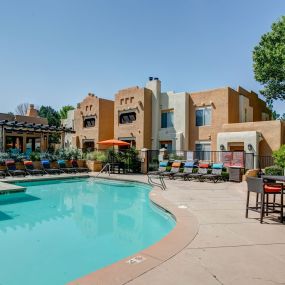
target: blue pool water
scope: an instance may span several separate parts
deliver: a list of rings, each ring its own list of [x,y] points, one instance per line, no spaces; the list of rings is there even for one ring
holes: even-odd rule
[[[148,195],[150,190],[148,186],[134,183],[118,182],[87,178],[89,179],[76,179],[22,183],[16,184],[27,188],[26,193],[16,193],[5,195],[0,195],[0,285],[17,285],[21,284],[34,285],[62,285],[135,253],[159,241],[173,229],[175,222],[171,216],[158,208],[150,202]]]

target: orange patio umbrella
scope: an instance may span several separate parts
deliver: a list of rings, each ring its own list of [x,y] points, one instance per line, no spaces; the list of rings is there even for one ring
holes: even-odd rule
[[[110,140],[106,140],[98,142],[98,144],[105,145],[113,146],[113,153],[114,151],[114,146],[130,146],[130,143],[127,143],[127,142],[114,139],[108,139]],[[113,161],[113,155],[112,157],[112,163]]]
[[[106,140],[98,142],[98,144],[105,145],[114,146],[112,147],[117,146],[129,146],[130,144],[131,143],[127,143],[127,142],[114,139],[108,139],[110,140]]]

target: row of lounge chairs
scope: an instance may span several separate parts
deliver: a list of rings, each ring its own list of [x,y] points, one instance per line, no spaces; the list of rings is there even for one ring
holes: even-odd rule
[[[0,176],[4,178],[8,175],[13,177],[16,176],[37,175],[52,174],[73,173],[84,173],[89,172],[89,169],[84,167],[79,167],[79,166],[76,160],[72,160],[71,164],[72,168],[67,166],[65,161],[63,160],[58,160],[56,163],[56,168],[52,168],[49,160],[42,160],[41,163],[41,167],[39,168],[35,168],[33,162],[31,161],[24,161],[24,169],[18,169],[14,160],[6,160],[5,163],[5,169],[0,171]]]
[[[189,161],[185,162],[183,167],[182,172],[180,171],[182,163],[180,162],[174,162],[172,163],[170,171],[166,171],[169,162],[167,161],[160,162],[158,171],[148,172],[148,175],[156,175],[164,177],[168,177],[170,179],[182,178],[186,181],[187,180],[197,180],[202,181],[209,180],[215,183],[223,179],[222,173],[223,167],[223,163],[215,163],[211,165],[207,163],[199,163],[199,164],[195,161]],[[197,172],[192,169],[198,168]]]

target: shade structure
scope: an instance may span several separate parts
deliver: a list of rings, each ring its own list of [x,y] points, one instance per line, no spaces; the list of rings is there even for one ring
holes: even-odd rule
[[[98,144],[104,145],[115,146],[130,146],[130,143],[127,143],[127,142],[114,139],[108,139],[110,140],[106,140],[98,142]]]

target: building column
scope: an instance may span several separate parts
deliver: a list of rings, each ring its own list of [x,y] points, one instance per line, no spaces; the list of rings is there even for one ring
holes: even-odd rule
[[[141,148],[141,173],[146,174],[148,171],[148,156],[147,154],[148,150],[147,148],[143,148],[142,150]]]

